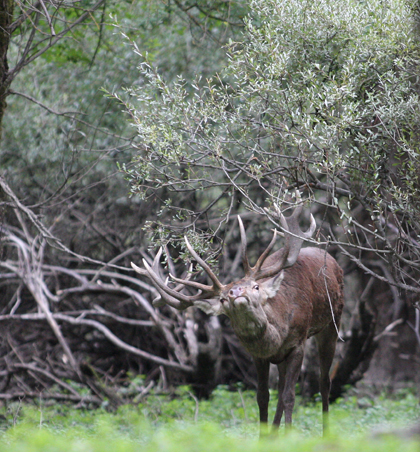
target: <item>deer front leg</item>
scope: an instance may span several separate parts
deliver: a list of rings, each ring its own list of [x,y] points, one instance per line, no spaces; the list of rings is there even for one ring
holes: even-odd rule
[[[270,396],[269,391],[269,368],[270,364],[269,361],[262,359],[254,359],[257,373],[257,401],[259,409],[260,429],[260,436],[264,436],[267,432],[268,412],[269,400]]]
[[[284,390],[285,385],[286,371],[286,364],[284,360],[283,362],[277,365],[278,371],[278,398],[277,407],[273,423],[273,432],[278,430],[280,424],[284,409],[283,399],[282,395]]]
[[[294,349],[285,360],[285,380],[283,392],[281,396],[282,398],[282,403],[284,407],[286,428],[290,428],[292,423],[292,414],[295,401],[295,388],[300,372],[304,354],[304,344],[302,344]]]

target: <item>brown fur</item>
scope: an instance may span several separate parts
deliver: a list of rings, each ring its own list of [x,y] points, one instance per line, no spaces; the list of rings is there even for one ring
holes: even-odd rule
[[[267,249],[254,267],[250,267],[246,255],[246,242],[245,231],[240,219],[243,261],[246,277],[228,285],[221,284],[208,266],[197,254],[186,239],[186,244],[191,254],[208,274],[214,285],[210,286],[171,277],[175,282],[200,290],[195,296],[188,296],[179,291],[172,289],[159,277],[158,265],[162,250],[157,254],[151,268],[144,260],[145,270],[131,264],[138,273],[150,278],[161,296],[154,301],[155,306],[167,304],[180,311],[193,305],[211,315],[225,314],[230,318],[233,329],[244,346],[254,358],[258,377],[257,399],[259,407],[261,426],[268,422],[269,389],[268,382],[270,362],[277,365],[279,373],[279,395],[273,427],[278,428],[284,411],[286,427],[291,425],[295,394],[295,387],[302,364],[306,339],[314,335],[317,342],[320,361],[320,390],[322,398],[324,432],[327,423],[328,401],[331,383],[329,373],[334,355],[343,305],[343,277],[341,268],[329,254],[317,248],[307,248],[300,250],[303,240],[312,236],[316,226],[312,216],[310,229],[304,233],[299,228],[298,223],[301,207],[286,219],[281,215],[282,227],[293,235],[287,237],[284,248],[265,258],[275,241],[275,236]]]
[[[287,425],[291,424],[295,393],[295,387],[302,363],[305,343],[308,337],[315,336],[318,344],[321,371],[320,386],[323,404],[323,423],[326,427],[330,386],[329,372],[334,355],[337,337],[337,332],[344,303],[342,270],[334,259],[327,253],[317,248],[306,248],[301,251],[295,264],[284,271],[284,278],[273,296],[266,296],[278,282],[277,276],[257,282],[247,277],[226,287],[221,297],[222,310],[231,320],[233,329],[244,346],[254,358],[258,376],[257,398],[260,412],[260,420],[262,424],[267,423],[269,394],[268,389],[269,363],[277,364],[279,371],[279,399],[273,425],[276,429],[280,423],[283,411],[285,412],[285,421]],[[273,265],[281,250],[267,258],[263,267]]]

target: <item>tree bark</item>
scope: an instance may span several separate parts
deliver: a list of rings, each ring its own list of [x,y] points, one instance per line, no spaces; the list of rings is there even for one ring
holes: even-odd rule
[[[0,139],[2,135],[2,126],[4,114],[7,106],[6,98],[9,85],[8,81],[7,81],[9,69],[7,55],[11,37],[10,32],[10,24],[12,24],[14,4],[13,0],[0,0]]]

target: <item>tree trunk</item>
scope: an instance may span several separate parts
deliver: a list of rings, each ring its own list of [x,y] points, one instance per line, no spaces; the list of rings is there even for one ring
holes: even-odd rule
[[[195,369],[191,386],[198,398],[209,398],[212,392],[220,381],[220,375],[222,356],[222,329],[218,317],[208,316],[196,309],[192,314],[194,320],[191,328],[185,330],[185,335],[189,343],[193,367]]]
[[[375,299],[373,287],[376,280],[371,278],[359,299],[352,317],[350,328],[351,334],[344,346],[342,352],[342,357],[335,367],[332,372],[332,382],[330,398],[333,401],[342,395],[346,384],[354,385],[363,378],[363,374],[367,369],[372,358],[373,354],[377,347],[377,343],[374,339],[378,313],[371,301]]]
[[[6,99],[9,86],[8,79],[8,71],[9,71],[7,55],[9,45],[11,37],[10,28],[13,18],[13,14],[14,4],[13,0],[0,0],[0,139],[2,134],[2,126],[4,114],[7,106]]]

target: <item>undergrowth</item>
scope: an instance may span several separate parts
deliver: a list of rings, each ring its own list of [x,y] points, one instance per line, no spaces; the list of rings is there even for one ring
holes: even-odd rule
[[[174,395],[151,393],[138,404],[121,406],[114,412],[109,412],[106,406],[96,410],[79,409],[61,404],[48,405],[40,399],[35,403],[14,403],[2,408],[0,416],[0,451],[17,452],[127,451],[192,452],[228,450],[232,452],[274,451],[313,452],[326,451],[349,452],[362,450],[366,452],[419,452],[420,441],[409,436],[406,429],[420,420],[419,401],[412,391],[402,391],[391,397],[383,394],[373,398],[354,395],[339,400],[330,407],[330,432],[327,438],[321,438],[321,406],[319,402],[304,404],[297,400],[294,416],[294,430],[286,435],[282,429],[277,436],[258,440],[257,408],[254,391],[229,391],[225,388],[218,388],[210,400],[198,401],[188,388],[182,387]],[[271,404],[271,418],[274,414],[275,403]]]

